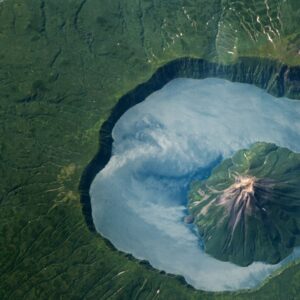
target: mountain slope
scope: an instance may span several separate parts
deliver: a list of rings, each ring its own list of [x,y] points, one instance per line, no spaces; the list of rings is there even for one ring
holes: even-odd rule
[[[292,252],[294,246],[300,244],[300,155],[285,148],[281,148],[273,144],[263,143],[256,143],[247,150],[240,150],[231,158],[225,160],[215,169],[207,180],[193,183],[191,190],[189,202],[189,208],[199,229],[200,235],[204,237],[206,251],[217,258],[245,266],[255,261],[263,261],[269,263],[276,263]]]

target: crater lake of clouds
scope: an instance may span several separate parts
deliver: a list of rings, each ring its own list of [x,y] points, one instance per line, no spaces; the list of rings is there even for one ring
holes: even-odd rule
[[[146,100],[130,109],[122,116],[113,129],[113,154],[109,162],[93,181],[90,192],[91,196],[93,219],[98,232],[109,239],[117,248],[138,258],[147,260],[156,268],[170,273],[183,275],[188,283],[197,288],[210,291],[235,290],[255,287],[268,277],[271,273],[299,256],[300,250],[296,249],[288,258],[276,265],[268,265],[258,261],[246,267],[241,267],[228,262],[222,262],[206,254],[201,247],[201,242],[193,225],[187,225],[182,221],[186,214],[187,188],[192,179],[206,177],[214,166],[223,159],[228,157],[241,148],[246,148],[258,141],[272,142],[298,152],[300,151],[300,102],[283,98],[275,98],[259,88],[248,84],[234,83],[220,79],[210,78],[205,80],[179,79],[171,81],[160,90],[149,96]]]

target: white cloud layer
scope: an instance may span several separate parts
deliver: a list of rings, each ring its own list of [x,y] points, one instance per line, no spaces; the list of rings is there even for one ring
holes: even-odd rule
[[[230,263],[217,260],[203,252],[199,245],[199,241],[194,228],[183,223],[183,218],[186,214],[186,193],[188,184],[192,178],[205,176],[216,162],[231,155],[236,151],[258,141],[272,142],[300,153],[300,102],[286,99],[278,99],[251,85],[229,82],[225,80],[211,78],[203,80],[183,79],[174,80],[125,113],[118,122],[113,131],[113,155],[109,163],[96,177],[91,188],[91,193],[93,216],[97,230],[111,241],[118,249],[133,254],[135,257],[148,260],[154,267],[171,273],[183,275],[189,283],[197,288],[211,291],[234,290],[254,287],[286,262],[276,265],[268,265],[258,262],[246,267],[240,267]],[[298,249],[286,261],[293,259],[300,254]]]

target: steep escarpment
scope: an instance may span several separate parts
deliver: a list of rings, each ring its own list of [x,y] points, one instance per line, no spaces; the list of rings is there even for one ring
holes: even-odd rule
[[[300,154],[294,153],[286,148],[281,148],[273,144],[263,143],[256,143],[248,150],[240,150],[231,158],[227,159],[216,168],[207,180],[193,182],[189,198],[189,209],[194,218],[200,234],[205,242],[205,251],[219,259],[232,262],[244,266],[248,265],[254,261],[263,261],[269,263],[276,263],[290,254],[295,246],[300,244],[300,189],[299,185],[300,175]]]
[[[187,78],[202,79],[210,77],[214,77],[223,78],[231,81],[245,83],[253,84],[266,90],[270,93],[278,97],[285,96],[293,98],[300,98],[300,67],[289,67],[278,62],[270,60],[257,58],[240,58],[237,63],[228,65],[216,64],[202,59],[188,58],[181,58],[170,62],[158,69],[149,80],[139,85],[134,89],[119,99],[110,116],[103,124],[100,130],[100,142],[99,151],[85,170],[81,179],[80,187],[81,193],[81,201],[85,218],[90,230],[95,231],[91,213],[91,208],[89,190],[91,183],[98,172],[106,165],[110,158],[112,147],[112,138],[111,133],[114,126],[123,113],[136,104],[141,102],[152,93],[158,90],[173,79],[182,77]]]

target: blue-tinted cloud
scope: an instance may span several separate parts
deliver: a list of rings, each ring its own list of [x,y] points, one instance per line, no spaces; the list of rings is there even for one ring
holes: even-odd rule
[[[222,158],[226,158],[241,148],[245,148],[257,141],[273,142],[281,146],[285,146],[295,151],[300,152],[300,102],[286,99],[278,99],[251,85],[233,83],[218,79],[195,80],[189,79],[178,79],[169,83],[161,90],[153,94],[142,103],[134,107],[125,113],[115,126],[113,133],[114,142],[113,149],[114,154],[106,167],[96,177],[91,188],[93,216],[97,230],[111,241],[118,249],[131,253],[138,258],[149,260],[154,267],[172,273],[183,275],[187,281],[197,288],[214,291],[247,288],[254,287],[281,265],[272,266],[261,263],[254,263],[247,267],[240,267],[227,262],[221,262],[204,253],[200,246],[198,237],[193,229],[182,222],[186,212],[186,190],[191,178],[205,176],[210,168]]]

